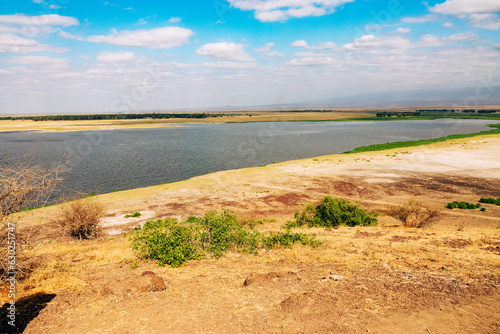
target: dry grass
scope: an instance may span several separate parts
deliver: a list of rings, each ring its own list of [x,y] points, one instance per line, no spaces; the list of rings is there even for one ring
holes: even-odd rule
[[[154,262],[144,261],[139,264],[139,270],[152,270],[174,274],[180,281],[203,273],[205,277],[218,276],[223,269],[228,276],[233,272],[256,272],[296,270],[301,267],[310,267],[323,268],[327,272],[331,266],[340,271],[348,271],[352,268],[364,269],[381,267],[396,271],[424,272],[430,275],[443,275],[462,278],[467,281],[493,275],[500,280],[500,260],[495,252],[488,250],[486,246],[500,244],[500,231],[472,231],[462,232],[452,231],[370,227],[358,228],[341,227],[337,229],[328,229],[314,228],[301,230],[301,232],[315,234],[319,239],[324,240],[324,245],[318,248],[298,245],[290,249],[277,249],[253,255],[242,255],[230,253],[219,260],[209,259],[189,262],[180,268],[176,269],[158,267]],[[45,243],[35,247],[29,251],[28,256],[39,258],[41,263],[20,286],[26,295],[38,292],[59,293],[66,290],[73,291],[82,291],[89,285],[95,285],[90,274],[97,271],[112,271],[109,266],[115,267],[124,265],[132,270],[129,263],[134,256],[127,239],[123,237],[118,237],[101,241],[81,241],[70,243]],[[450,241],[469,240],[470,244],[455,249]]]
[[[433,223],[437,221],[439,214],[441,210],[437,208],[425,205],[421,202],[413,198],[407,202],[401,205],[395,206],[391,206],[389,210],[389,215],[401,221],[404,227],[413,227],[417,228],[428,227]]]
[[[81,239],[96,239],[102,236],[103,234],[101,226],[102,219],[104,218],[106,213],[104,205],[93,198],[88,198],[71,201],[60,206],[60,217],[58,221],[60,225],[64,228],[65,232],[74,238]]]
[[[90,283],[89,274],[94,270],[98,270],[107,265],[120,263],[134,256],[128,244],[127,238],[118,238],[99,241],[80,241],[69,243],[46,242],[31,249],[26,255],[39,260],[40,264],[31,274],[28,278],[20,283],[19,290],[22,291],[21,296],[40,292],[49,293],[58,293],[62,291],[81,291]]]

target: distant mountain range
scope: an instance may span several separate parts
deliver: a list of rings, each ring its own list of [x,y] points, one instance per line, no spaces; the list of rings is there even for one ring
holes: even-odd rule
[[[406,91],[363,94],[311,101],[292,103],[285,103],[264,105],[244,106],[227,106],[212,108],[207,108],[195,109],[199,111],[230,110],[280,109],[312,109],[335,108],[374,108],[408,107],[451,106],[456,108],[461,107],[472,108],[486,106],[500,105],[500,86],[492,87],[478,87],[454,89],[434,89],[414,91]]]

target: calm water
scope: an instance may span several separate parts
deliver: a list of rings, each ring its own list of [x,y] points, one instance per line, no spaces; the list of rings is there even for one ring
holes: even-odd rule
[[[484,120],[456,120],[444,119],[431,121],[357,122],[293,122],[226,124],[196,124],[183,127],[128,130],[66,132],[54,133],[19,132],[11,133],[0,133],[0,149],[6,147],[9,155],[37,152],[37,161],[53,165],[65,155],[65,160],[71,159],[71,170],[64,174],[64,186],[76,190],[101,193],[147,186],[186,179],[195,176],[222,170],[263,165],[278,162],[344,152],[360,146],[397,141],[433,138],[454,134],[471,133],[489,129],[486,125],[496,122]]]

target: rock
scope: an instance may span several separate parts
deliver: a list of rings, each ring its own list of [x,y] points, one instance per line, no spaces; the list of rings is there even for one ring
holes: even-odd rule
[[[333,274],[333,272],[330,272],[330,279],[334,280],[335,281],[341,281],[343,278],[343,276]]]

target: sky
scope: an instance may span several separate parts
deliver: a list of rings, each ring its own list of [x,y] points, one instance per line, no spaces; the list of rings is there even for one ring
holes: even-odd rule
[[[133,112],[151,110],[173,110],[238,106],[282,104],[388,92],[457,89],[469,88],[470,93],[460,97],[458,104],[468,105],[485,104],[500,88],[500,0],[430,0],[425,2],[408,0],[168,0],[161,1],[143,0],[0,0],[0,115],[105,112]]]

